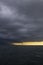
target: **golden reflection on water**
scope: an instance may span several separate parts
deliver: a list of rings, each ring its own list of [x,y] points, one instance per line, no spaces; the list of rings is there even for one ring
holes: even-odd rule
[[[13,45],[19,45],[22,46],[20,45],[27,46],[32,46],[37,45],[35,46],[41,45],[39,46],[43,45],[43,41],[39,41],[41,42],[28,42],[16,43],[10,43]]]

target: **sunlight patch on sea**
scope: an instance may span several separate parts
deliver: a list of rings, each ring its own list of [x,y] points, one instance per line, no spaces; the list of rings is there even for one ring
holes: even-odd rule
[[[22,46],[20,45],[27,46],[33,46],[37,45],[35,46],[41,45],[39,46],[43,45],[43,41],[39,42],[28,42],[16,43],[11,43],[11,45],[19,45]]]

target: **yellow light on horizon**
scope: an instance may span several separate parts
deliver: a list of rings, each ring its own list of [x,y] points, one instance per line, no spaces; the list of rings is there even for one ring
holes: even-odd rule
[[[42,46],[43,45],[43,41],[39,41],[41,42],[28,42],[16,43],[12,43],[12,45],[17,45],[18,47],[18,45],[22,46],[20,45],[25,46]]]

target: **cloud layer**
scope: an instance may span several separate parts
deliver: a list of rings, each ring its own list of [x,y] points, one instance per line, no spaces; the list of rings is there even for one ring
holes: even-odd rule
[[[33,0],[0,0],[0,37],[7,39],[21,40],[20,41],[22,40],[23,41],[28,41],[39,40],[43,40],[43,1],[35,0],[37,1]]]

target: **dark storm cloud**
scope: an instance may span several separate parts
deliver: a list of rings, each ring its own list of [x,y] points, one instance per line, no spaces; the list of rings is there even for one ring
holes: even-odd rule
[[[0,0],[0,37],[8,39],[16,39],[21,41],[22,40],[26,41],[27,40],[43,40],[43,1],[35,0]]]

